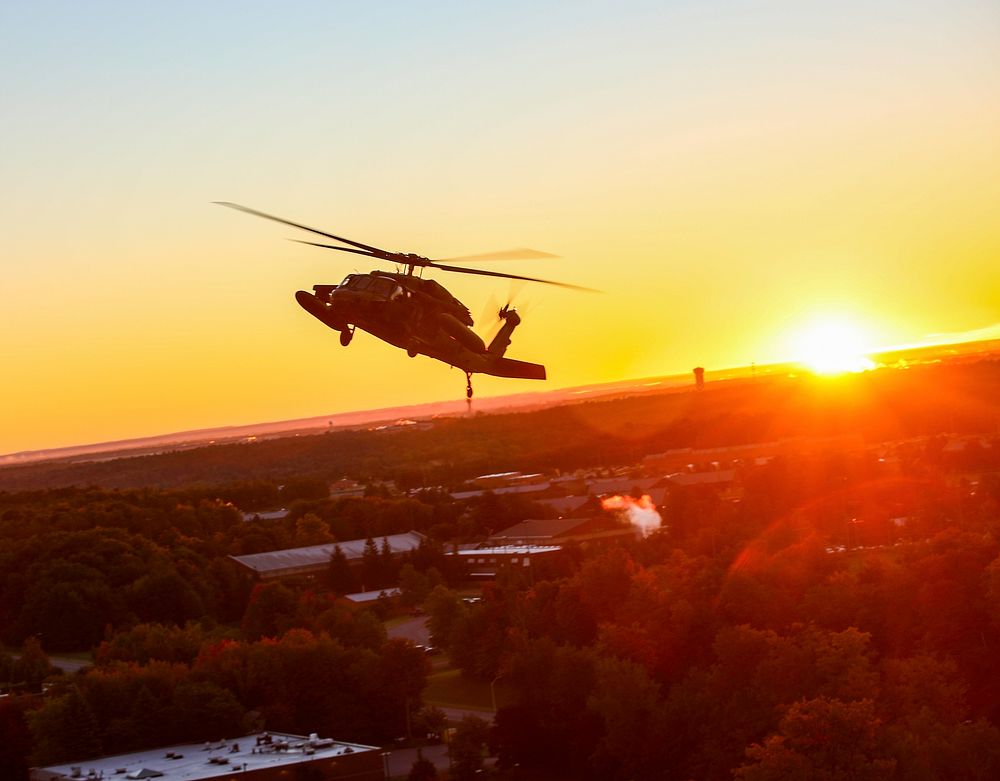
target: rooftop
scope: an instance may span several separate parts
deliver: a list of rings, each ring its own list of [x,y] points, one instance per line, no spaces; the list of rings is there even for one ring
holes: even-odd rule
[[[357,592],[345,595],[344,598],[352,602],[361,603],[376,601],[381,597],[392,598],[400,596],[402,592],[399,588],[386,588],[382,589],[372,590],[361,592]]]
[[[456,500],[461,500],[483,496],[490,492],[495,495],[512,494],[523,494],[540,493],[549,489],[551,485],[549,482],[499,486],[495,487],[452,492],[450,495]]]
[[[295,765],[330,756],[338,756],[380,750],[376,747],[338,741],[313,735],[307,737],[282,733],[269,732],[249,735],[230,741],[187,744],[92,759],[33,769],[32,779],[112,779],[162,778],[166,781],[196,781],[219,777],[220,772],[249,772],[260,769]]]
[[[578,519],[528,519],[495,533],[490,538],[491,542],[506,539],[546,539],[568,534],[578,527],[589,523],[590,519],[584,518]]]
[[[736,474],[735,470],[721,470],[719,471],[698,472],[692,473],[681,472],[669,475],[666,479],[672,484],[680,486],[705,485],[728,483],[734,482]]]
[[[338,545],[348,560],[360,560],[363,555],[366,539],[348,541],[288,549],[230,557],[237,562],[261,575],[306,570],[328,565],[331,557]],[[416,550],[424,538],[420,533],[413,531],[406,533],[373,538],[380,552],[384,541],[388,543],[391,552],[395,554]]]
[[[561,546],[557,545],[509,545],[505,546],[499,546],[465,550],[460,550],[448,555],[468,556],[473,557],[479,556],[500,555],[528,555],[549,553],[561,550]]]

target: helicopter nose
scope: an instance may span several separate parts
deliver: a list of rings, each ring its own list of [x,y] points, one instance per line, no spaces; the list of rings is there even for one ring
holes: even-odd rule
[[[304,309],[312,315],[325,322],[328,310],[325,304],[314,295],[306,291],[298,290],[295,295],[297,303]]]
[[[295,293],[295,297],[298,304],[308,311],[311,312],[314,306],[319,303],[315,296],[306,291],[300,290]]]
[[[309,313],[329,327],[341,331],[347,327],[340,314],[335,307],[326,304],[316,296],[308,292],[300,290],[296,292],[295,297],[298,304]]]

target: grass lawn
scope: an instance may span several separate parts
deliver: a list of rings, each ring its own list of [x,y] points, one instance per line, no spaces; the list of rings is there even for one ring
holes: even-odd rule
[[[449,668],[430,674],[424,693],[424,701],[430,705],[491,711],[493,706],[490,688],[490,683],[468,678],[455,668]],[[504,686],[502,680],[495,683],[495,690],[498,706],[502,707],[511,701],[511,694]]]
[[[67,651],[50,653],[50,658],[57,658],[71,660],[89,664],[93,662],[93,653],[89,650],[84,651],[79,651],[71,652]]]

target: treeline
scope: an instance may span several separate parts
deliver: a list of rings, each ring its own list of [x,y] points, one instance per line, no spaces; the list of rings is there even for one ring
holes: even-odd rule
[[[383,742],[406,734],[407,728],[421,718],[421,698],[429,666],[425,654],[405,640],[385,640],[384,633],[362,634],[363,642],[294,628],[277,637],[246,640],[222,637],[194,626],[183,628],[141,625],[106,642],[98,652],[96,664],[77,675],[57,677],[41,701],[14,701],[0,706],[0,723],[6,720],[28,740],[18,747],[0,746],[0,766],[14,767],[20,758],[20,772],[4,778],[23,777],[25,759],[37,766],[178,743],[232,738],[265,728],[302,734],[313,732],[361,742]],[[19,748],[21,757],[10,756]]]
[[[252,581],[228,556],[355,539],[371,539],[371,547],[357,569],[335,560],[319,585],[339,593],[396,583],[403,561],[395,561],[380,548],[380,537],[417,529],[430,538],[410,559],[420,574],[434,568],[442,582],[452,583],[459,575],[442,544],[479,539],[528,517],[545,517],[553,511],[517,496],[489,494],[459,502],[439,490],[412,495],[296,500],[285,519],[246,522],[229,499],[267,494],[278,486],[255,483],[185,491],[70,489],[0,495],[0,641],[16,646],[29,636],[40,636],[48,650],[80,650],[98,645],[107,630],[150,622],[181,625],[191,620],[238,624],[247,611]],[[995,472],[982,474],[975,483],[950,473],[946,459],[970,461],[966,450],[944,454],[940,441],[929,440],[891,465],[870,454],[827,453],[742,469],[738,503],[708,487],[674,488],[661,509],[670,529],[671,542],[689,553],[724,562],[738,555],[751,562],[806,528],[817,546],[870,546],[925,539],[954,524],[972,529],[989,522],[1000,498],[1000,480]],[[1000,449],[979,447],[972,455],[981,466]]]
[[[324,510],[321,505],[296,507],[295,516],[275,522],[244,522],[240,513],[223,501],[155,491],[115,492],[93,489],[5,496],[0,503],[0,632],[5,643],[22,646],[18,658],[0,653],[0,689],[16,696],[0,699],[0,725],[6,738],[0,749],[0,778],[25,779],[29,764],[44,764],[183,741],[233,737],[261,727],[307,734],[314,731],[363,742],[383,742],[422,728],[421,696],[427,673],[426,656],[406,642],[388,640],[382,623],[390,607],[382,601],[363,609],[339,599],[348,586],[337,582],[335,560],[327,572],[310,581],[253,583],[227,555],[261,544],[267,549],[334,538],[323,520],[308,509]],[[418,604],[434,585],[445,583],[450,569],[439,547],[429,543],[403,559],[387,556],[373,538],[361,566],[360,574],[403,584],[406,604]],[[385,498],[349,500],[351,522],[373,530],[390,521],[404,526],[414,515]],[[78,674],[55,677],[41,646],[50,651],[94,649],[95,665]],[[397,501],[412,510],[413,499]]]
[[[377,588],[397,581],[400,567],[408,563],[421,574],[433,568],[445,582],[455,578],[454,568],[436,540],[448,540],[457,535],[481,536],[496,523],[513,523],[535,514],[532,505],[517,497],[485,497],[459,503],[442,493],[425,492],[417,497],[368,497],[296,501],[287,517],[274,521],[246,520],[227,499],[249,491],[261,493],[261,484],[202,491],[111,491],[99,489],[65,489],[0,495],[0,641],[15,646],[36,635],[50,651],[90,649],[102,641],[107,631],[142,623],[182,625],[191,620],[238,625],[250,607],[252,580],[229,556],[355,539],[371,539],[375,557],[366,556],[356,574],[344,571],[344,562],[331,562],[331,569],[316,585],[338,593],[348,593],[363,583]],[[428,543],[404,559],[381,555],[380,537],[412,530],[432,535]]]
[[[1000,379],[1000,362],[986,358],[974,363],[946,363],[864,373],[832,379],[772,377],[707,385],[703,392],[675,391],[568,404],[533,412],[441,419],[430,430],[381,432],[345,431],[240,444],[222,445],[142,457],[87,463],[46,463],[0,469],[0,489],[25,490],[66,485],[99,485],[118,488],[149,486],[165,488],[269,480],[278,483],[306,478],[328,481],[345,475],[366,480],[395,480],[401,487],[451,485],[479,474],[511,470],[550,470],[635,463],[647,454],[680,447],[706,447],[775,440],[786,437],[856,434],[874,442],[937,434],[992,431],[998,426],[994,394]]]
[[[854,779],[915,779],[994,778],[1000,774],[1000,681],[994,668],[1000,635],[1000,486],[994,474],[971,480],[945,480],[915,457],[912,475],[888,476],[878,464],[832,456],[799,465],[777,462],[750,475],[745,500],[737,505],[706,494],[691,495],[663,511],[668,529],[632,546],[618,547],[584,559],[571,576],[530,581],[520,571],[499,580],[480,604],[469,605],[443,587],[428,600],[433,636],[469,676],[502,683],[514,696],[498,714],[491,741],[503,767],[533,768],[551,778]]]

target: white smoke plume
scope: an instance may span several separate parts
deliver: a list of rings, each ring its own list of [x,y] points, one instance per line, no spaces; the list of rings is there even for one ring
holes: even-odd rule
[[[638,500],[630,496],[614,495],[601,500],[602,508],[606,510],[616,510],[621,512],[631,524],[641,531],[644,538],[651,533],[661,527],[662,519],[649,495],[644,495]]]

